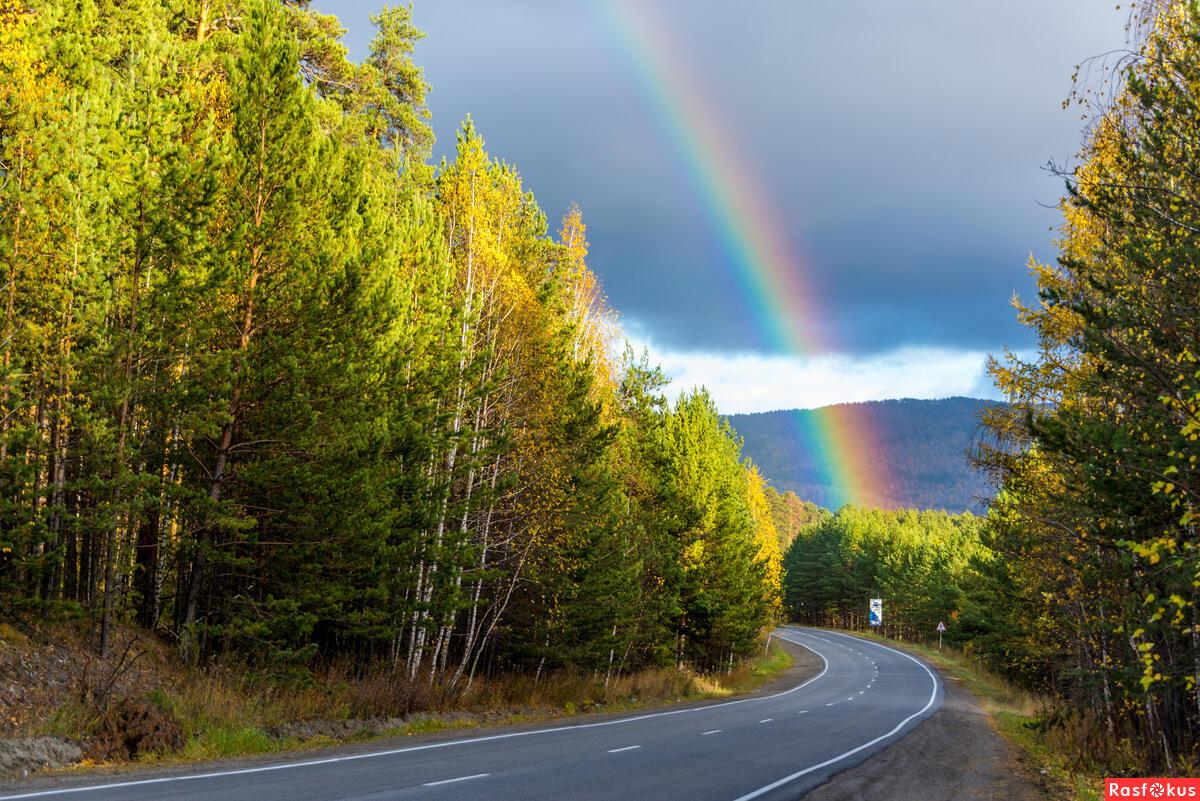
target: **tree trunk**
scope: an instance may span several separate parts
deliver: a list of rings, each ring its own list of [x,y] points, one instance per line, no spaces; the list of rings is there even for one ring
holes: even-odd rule
[[[213,539],[212,514],[222,498],[234,435],[241,411],[242,383],[247,366],[245,362],[253,332],[256,287],[260,277],[259,267],[262,259],[261,245],[255,245],[252,249],[250,261],[251,267],[243,299],[244,306],[228,410],[228,418],[222,428],[212,468],[208,494],[211,504],[207,520],[198,532],[189,576],[183,625],[190,628],[196,621],[200,586],[203,581],[207,564],[207,550]],[[260,189],[255,215],[255,227],[261,226],[263,193]],[[189,643],[184,649],[186,659],[193,657]],[[188,644],[191,635],[183,641]]]
[[[143,627],[153,629],[158,617],[158,603],[157,588],[158,582],[160,511],[156,509],[142,521],[137,531],[134,566],[134,589],[138,597],[137,621]]]
[[[59,408],[52,423],[50,448],[51,468],[51,492],[49,500],[49,514],[47,526],[46,561],[52,563],[45,566],[43,573],[42,598],[49,603],[56,599],[59,576],[63,566],[52,556],[61,546],[61,532],[65,502],[66,466],[68,449],[69,431]],[[46,609],[48,615],[50,610],[48,603]]]

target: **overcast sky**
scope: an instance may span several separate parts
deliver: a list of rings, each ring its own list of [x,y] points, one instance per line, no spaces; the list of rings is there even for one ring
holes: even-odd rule
[[[438,156],[452,152],[458,123],[470,113],[494,155],[515,164],[555,224],[572,201],[582,206],[592,245],[591,262],[632,339],[649,347],[681,386],[708,384],[725,412],[813,406],[838,401],[992,393],[981,368],[987,353],[1032,345],[1009,306],[1010,295],[1034,296],[1025,263],[1030,253],[1050,260],[1062,184],[1044,170],[1048,161],[1066,162],[1078,149],[1083,123],[1078,109],[1062,110],[1076,63],[1124,44],[1125,13],[1111,0],[724,0],[647,0],[679,46],[679,53],[764,195],[786,228],[820,319],[808,322],[831,352],[801,355],[773,352],[762,336],[670,138],[638,90],[637,76],[588,5],[606,0],[414,0],[414,19],[428,34],[416,52],[429,80]],[[353,57],[365,56],[377,2],[323,0],[314,6],[341,17]]]

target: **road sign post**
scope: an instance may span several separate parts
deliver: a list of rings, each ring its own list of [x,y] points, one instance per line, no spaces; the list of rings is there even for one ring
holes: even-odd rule
[[[939,621],[937,628],[938,635],[939,639],[938,643],[938,647],[939,653],[942,649],[942,640],[943,632],[947,631],[944,622]]]

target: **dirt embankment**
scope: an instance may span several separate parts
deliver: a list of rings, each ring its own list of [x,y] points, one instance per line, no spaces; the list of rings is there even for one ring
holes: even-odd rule
[[[1048,797],[1046,786],[1023,760],[1020,750],[997,733],[976,699],[960,682],[943,674],[941,678],[945,689],[945,699],[940,709],[900,741],[857,766],[837,775],[804,797],[806,801],[841,801],[878,798],[893,801],[1042,801]]]
[[[83,748],[77,743],[60,737],[23,737],[19,738],[0,738],[0,778],[18,777],[22,778],[37,770],[67,767],[76,763],[83,757]]]
[[[108,654],[99,656],[86,625],[68,623],[24,630],[0,623],[0,737],[43,734],[54,716],[64,714],[64,703],[93,704],[140,694],[150,687],[170,687],[180,680],[181,674],[171,657],[169,647],[153,636],[128,627],[114,627]]]
[[[0,777],[22,777],[36,770],[69,766],[86,757],[103,758],[108,751],[96,750],[97,744],[110,745],[103,736],[94,737],[92,743],[60,735],[75,724],[71,717],[86,708],[108,709],[111,701],[141,694],[145,688],[170,686],[177,678],[163,643],[129,628],[116,627],[107,655],[98,656],[86,625],[65,623],[22,630],[8,624],[0,624]],[[100,720],[101,725],[120,723],[119,715],[129,715],[129,708],[112,705],[112,720]]]

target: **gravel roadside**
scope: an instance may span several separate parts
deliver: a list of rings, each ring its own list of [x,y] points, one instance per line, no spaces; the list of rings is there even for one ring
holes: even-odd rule
[[[956,680],[941,674],[946,697],[938,711],[895,744],[857,766],[834,776],[830,781],[804,796],[805,801],[846,801],[850,799],[884,799],[898,801],[1045,801],[1049,796],[1044,784],[1023,760],[1020,749],[1000,736],[974,696]]]

